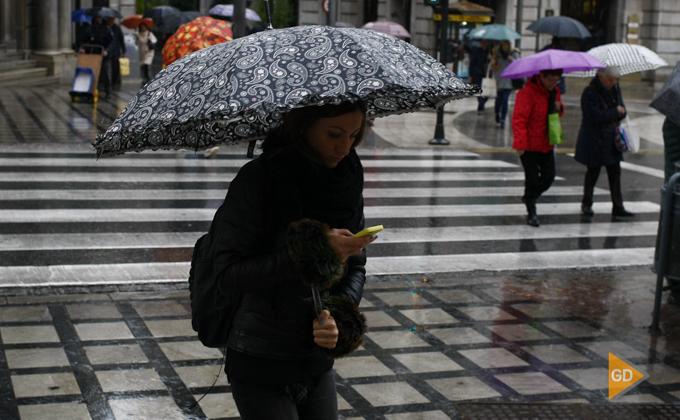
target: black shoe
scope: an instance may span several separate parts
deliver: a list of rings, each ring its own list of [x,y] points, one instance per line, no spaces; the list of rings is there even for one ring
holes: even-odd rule
[[[634,217],[635,215],[635,213],[630,212],[622,208],[618,209],[614,209],[612,212],[612,216],[617,217]]]
[[[594,217],[594,211],[592,210],[592,206],[586,206],[582,205],[581,207],[581,211],[583,215],[592,217],[593,215]]]
[[[527,224],[531,226],[538,227],[540,226],[539,220],[535,214],[531,215],[528,215],[527,218]]]
[[[495,122],[498,123],[500,122],[500,119],[498,115],[496,113],[495,118]]]
[[[503,129],[504,129],[505,125],[505,123],[502,119],[500,122],[500,128]]]

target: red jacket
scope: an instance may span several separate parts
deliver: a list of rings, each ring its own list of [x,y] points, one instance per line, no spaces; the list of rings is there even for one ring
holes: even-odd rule
[[[554,148],[549,142],[548,130],[547,123],[549,92],[541,83],[537,76],[528,81],[523,88],[517,93],[512,120],[512,127],[514,135],[513,149],[541,152],[546,153]],[[561,106],[560,118],[564,113],[564,107],[561,101],[561,95],[559,89],[555,87],[557,91],[556,100]]]

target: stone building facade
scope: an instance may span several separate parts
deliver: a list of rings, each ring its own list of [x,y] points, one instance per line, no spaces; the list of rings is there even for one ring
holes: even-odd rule
[[[551,42],[551,35],[538,35],[526,29],[531,23],[540,17],[563,14],[584,21],[590,15],[598,14],[598,21],[603,43],[624,42],[634,38],[638,43],[655,51],[672,66],[643,75],[648,79],[662,83],[680,58],[680,1],[674,0],[474,0],[478,3],[494,10],[496,22],[505,24],[514,29],[520,15],[522,40],[519,44],[523,56],[532,54]],[[421,0],[337,0],[337,4],[331,7],[331,21],[346,22],[358,27],[371,20],[389,20],[402,24],[412,35],[410,42],[434,56],[437,48],[437,25],[433,19],[433,10]],[[322,8],[323,0],[299,0],[299,24],[325,24],[328,18]],[[522,7],[518,15],[517,6],[521,1]]]

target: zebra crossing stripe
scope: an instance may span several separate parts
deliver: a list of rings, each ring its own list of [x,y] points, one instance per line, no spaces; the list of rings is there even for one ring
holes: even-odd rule
[[[579,268],[588,267],[619,267],[649,265],[653,262],[654,248],[625,248],[623,249],[602,249],[513,253],[466,254],[451,255],[374,257],[369,258],[366,267],[368,276],[387,275],[449,273],[479,271],[506,271]],[[113,284],[185,282],[188,278],[189,262],[173,263],[101,264],[0,267],[0,276],[3,280],[0,287],[90,285]]]
[[[112,222],[155,222],[212,221],[215,212],[215,208],[201,209],[190,208],[138,209],[124,208],[120,209],[40,209],[18,210],[0,210],[0,223],[48,223],[93,222],[107,223]],[[524,204],[495,204],[493,205],[424,205],[402,206],[366,206],[364,212],[366,218],[380,221],[391,218],[408,218],[490,216],[515,216],[527,214]],[[538,215],[580,214],[580,203],[547,203],[537,205]],[[658,213],[661,206],[644,200],[643,202],[626,202],[626,208],[635,213]],[[593,204],[593,210],[597,213],[611,213],[611,203],[598,202]]]
[[[213,173],[141,172],[137,173],[123,172],[112,173],[106,172],[0,172],[0,182],[58,182],[81,183],[140,183],[144,182],[163,183],[202,182],[206,183],[223,182],[232,182],[237,172]],[[365,182],[434,182],[457,181],[461,182],[480,181],[524,181],[524,173],[515,171],[497,172],[478,172],[421,172],[399,173],[365,173]],[[565,180],[561,176],[555,180]]]
[[[457,272],[464,272],[482,270],[488,271],[562,269],[592,267],[618,267],[648,265],[653,264],[654,248],[623,248],[621,249],[600,249],[513,253],[471,254],[446,255],[430,256],[426,255],[412,256],[375,257],[368,259],[366,267],[367,275],[423,274]]]
[[[16,201],[27,200],[73,201],[92,200],[100,201],[113,200],[209,200],[224,199],[227,190],[226,189],[142,189],[88,190],[84,189],[74,190],[0,190],[0,200],[12,200]],[[364,198],[427,198],[450,197],[476,197],[521,196],[524,191],[523,187],[508,187],[504,188],[490,187],[478,187],[474,188],[364,188]],[[556,186],[548,190],[544,195],[549,196],[582,196],[582,187],[563,186]],[[610,194],[606,189],[596,188],[593,194],[600,195]]]
[[[580,238],[650,236],[656,234],[658,222],[630,222],[625,224],[621,223],[563,224],[550,226],[550,229],[536,229],[526,225],[496,226],[470,226],[427,228],[387,228],[379,234],[379,244],[446,242],[489,241],[518,240],[535,240],[557,238]],[[91,249],[187,248],[193,247],[196,241],[205,232],[137,232],[133,233],[86,233],[42,234],[0,234],[0,251],[64,250]]]

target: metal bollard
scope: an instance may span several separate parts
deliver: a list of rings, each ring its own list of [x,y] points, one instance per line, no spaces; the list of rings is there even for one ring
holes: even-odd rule
[[[661,189],[662,194],[661,217],[658,233],[656,254],[655,257],[655,270],[657,274],[657,282],[655,296],[653,315],[653,322],[649,329],[653,331],[660,331],[659,324],[659,319],[664,277],[669,277],[680,280],[680,259],[677,258],[671,259],[671,251],[674,255],[680,253],[680,246],[673,247],[674,242],[680,242],[680,208],[676,209],[674,205],[676,196],[679,196],[677,202],[679,208],[680,206],[680,191],[675,187],[680,186],[680,173],[676,172],[669,180],[667,184]]]

